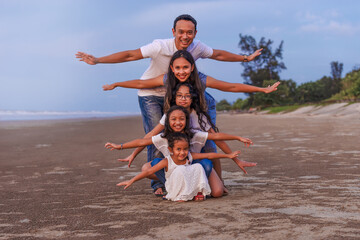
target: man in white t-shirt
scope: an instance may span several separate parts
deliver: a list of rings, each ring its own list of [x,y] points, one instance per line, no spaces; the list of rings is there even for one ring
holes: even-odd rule
[[[242,61],[244,62],[251,61],[261,54],[261,48],[249,56],[236,54],[221,50],[213,49],[198,40],[194,40],[197,32],[197,22],[192,16],[186,14],[178,16],[175,20],[172,31],[174,38],[170,39],[158,39],[147,45],[143,46],[139,49],[124,51],[98,58],[82,52],[77,52],[76,57],[90,65],[94,65],[100,63],[119,63],[137,60],[147,58],[151,58],[150,65],[140,79],[146,79],[153,78],[163,74],[167,73],[171,57],[176,51],[185,49],[191,53],[195,61],[200,58],[208,58],[220,61],[238,62]],[[149,89],[142,89],[138,91],[139,105],[142,113],[144,129],[146,133],[152,130],[159,122],[163,114],[163,107],[165,92],[164,87]],[[148,147],[148,161],[151,161],[156,155],[156,148],[152,145]],[[155,189],[159,187],[155,185],[151,186]]]

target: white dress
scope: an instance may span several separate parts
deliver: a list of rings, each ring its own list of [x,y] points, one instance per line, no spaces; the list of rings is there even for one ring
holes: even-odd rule
[[[189,153],[189,159],[185,165],[178,165],[172,160],[171,156],[167,156],[168,164],[168,171],[165,172],[166,181],[165,186],[168,193],[165,197],[169,200],[176,201],[180,200],[185,201],[192,200],[196,196],[198,192],[202,192],[203,196],[210,195],[211,191],[205,172],[203,168],[200,164],[196,163],[191,165],[192,158]]]

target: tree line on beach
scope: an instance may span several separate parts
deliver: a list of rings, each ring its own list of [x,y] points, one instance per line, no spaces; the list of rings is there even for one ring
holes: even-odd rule
[[[355,102],[360,100],[360,65],[356,66],[342,78],[343,64],[337,61],[330,62],[331,76],[323,76],[320,80],[303,83],[299,85],[291,79],[287,80],[280,78],[280,72],[286,69],[285,63],[282,61],[283,45],[283,40],[273,51],[273,41],[270,39],[266,40],[263,36],[258,43],[252,36],[240,34],[239,48],[245,53],[251,53],[258,49],[263,48],[262,54],[254,61],[241,63],[244,69],[241,75],[245,80],[245,84],[255,85],[256,86],[265,87],[279,81],[281,82],[276,92],[270,94],[260,93],[249,93],[246,99],[239,98],[235,102],[231,103],[225,100],[218,101],[216,107],[217,111],[232,110],[265,109],[271,107],[288,107],[288,108],[310,104],[341,102]]]

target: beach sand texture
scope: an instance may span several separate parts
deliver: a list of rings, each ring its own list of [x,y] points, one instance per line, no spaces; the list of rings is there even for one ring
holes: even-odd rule
[[[179,203],[162,200],[152,194],[148,180],[141,180],[125,191],[115,184],[136,175],[145,161],[146,152],[141,153],[129,169],[125,163],[117,163],[117,158],[127,156],[132,150],[110,151],[103,148],[106,141],[120,143],[144,136],[140,117],[108,119],[20,122],[0,122],[0,239],[360,239],[360,124],[359,115],[350,117],[291,115],[278,115],[218,114],[218,125],[221,131],[251,138],[255,144],[248,149],[238,142],[227,142],[233,150],[242,149],[241,159],[258,163],[257,167],[249,168],[247,176],[230,160],[222,160],[223,177],[230,191],[229,195],[218,199],[211,198],[203,202],[191,202]]]

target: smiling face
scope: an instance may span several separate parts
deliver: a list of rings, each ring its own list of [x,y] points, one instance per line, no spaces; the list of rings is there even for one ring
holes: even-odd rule
[[[195,24],[190,21],[184,20],[180,20],[176,22],[175,30],[174,28],[172,29],[173,33],[173,35],[175,38],[175,44],[177,49],[180,50],[186,49],[193,41],[195,37],[197,32],[195,29]]]
[[[170,153],[171,151],[172,155],[173,160],[183,161],[187,159],[188,154],[189,150],[189,143],[184,139],[180,139],[182,140],[175,140],[174,145],[171,149],[169,146]]]
[[[176,100],[175,98],[176,104],[177,106],[181,106],[185,108],[190,112],[190,108],[192,101],[192,97],[189,90],[189,87],[185,86],[181,86],[176,93]]]
[[[175,110],[170,114],[169,119],[169,124],[171,129],[175,132],[182,132],[184,129],[186,125],[186,116],[184,112],[179,110]]]
[[[194,65],[190,65],[192,64],[184,58],[182,57],[181,57],[174,60],[172,65],[170,65],[171,69],[174,74],[174,75],[180,82],[184,82],[188,80],[191,74],[194,69]]]

